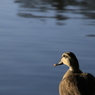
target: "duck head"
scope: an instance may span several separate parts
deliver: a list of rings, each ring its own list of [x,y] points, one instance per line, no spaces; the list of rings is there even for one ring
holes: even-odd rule
[[[74,53],[70,52],[67,52],[62,54],[61,59],[57,64],[54,64],[54,66],[62,65],[63,64],[67,65],[70,69],[79,69],[79,66],[78,61]]]

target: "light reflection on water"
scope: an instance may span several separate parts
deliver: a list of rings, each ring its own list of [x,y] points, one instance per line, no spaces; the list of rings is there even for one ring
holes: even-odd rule
[[[68,0],[68,2],[62,3],[62,0],[57,0],[61,2],[57,2],[49,1],[47,0],[46,2],[42,1],[38,2],[35,0],[22,0],[15,0],[15,4],[13,0],[8,0],[10,1],[5,3],[5,0],[1,1],[0,2],[1,5],[5,5],[6,7],[2,6],[0,10],[2,13],[0,16],[1,19],[0,24],[0,83],[0,94],[3,95],[36,95],[40,94],[41,95],[58,95],[58,85],[62,77],[62,76],[68,68],[68,67],[64,66],[60,67],[53,67],[53,64],[58,62],[62,53],[67,51],[71,51],[74,52],[77,56],[80,62],[81,67],[84,72],[89,72],[95,75],[94,71],[95,53],[95,36],[95,14],[95,7],[90,5],[85,2],[77,3],[79,2],[71,2]]]

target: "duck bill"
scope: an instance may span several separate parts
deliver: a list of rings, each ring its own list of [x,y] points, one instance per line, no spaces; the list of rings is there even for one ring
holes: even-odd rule
[[[60,61],[59,63],[52,65],[55,66],[64,65],[62,64],[64,63]]]

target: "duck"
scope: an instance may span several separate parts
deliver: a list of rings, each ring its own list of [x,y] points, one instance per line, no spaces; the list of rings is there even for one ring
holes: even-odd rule
[[[68,66],[69,68],[65,74],[64,74],[60,83],[59,84],[59,95],[95,95],[95,78],[92,74],[88,73],[83,73],[80,69],[78,60],[76,56],[73,52],[67,52],[63,53],[61,58],[59,62],[56,64],[53,65],[56,66],[63,65],[63,64]]]

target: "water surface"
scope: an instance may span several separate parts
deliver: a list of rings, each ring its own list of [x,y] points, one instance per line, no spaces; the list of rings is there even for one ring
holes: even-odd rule
[[[61,0],[55,2],[53,1],[45,0],[47,1],[39,0],[27,0],[28,1],[22,0],[11,0],[5,1],[7,0],[1,0],[0,3],[0,94],[3,95],[54,95],[58,95],[58,85],[63,75],[66,71],[68,68],[67,66],[63,66],[53,67],[53,64],[58,62],[60,59],[62,53],[65,52],[70,51],[74,52],[79,60],[81,69],[85,72],[87,72],[91,73],[95,76],[94,66],[95,68],[95,8],[94,4],[92,0],[91,3],[83,1],[84,2],[73,1],[75,2],[70,2],[69,0],[64,2]]]

